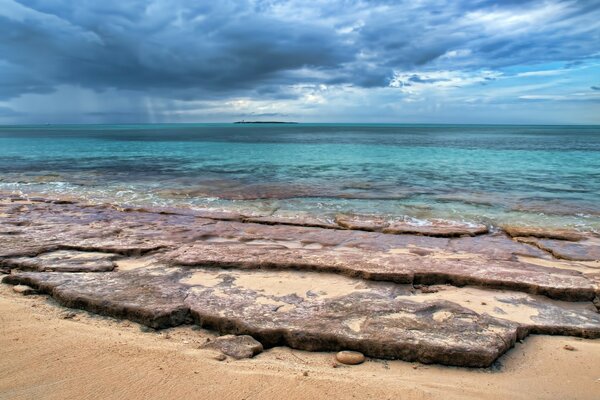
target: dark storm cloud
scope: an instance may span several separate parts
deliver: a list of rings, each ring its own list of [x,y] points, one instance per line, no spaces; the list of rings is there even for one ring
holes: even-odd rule
[[[478,69],[557,61],[579,61],[598,53],[600,40],[598,1],[563,2],[559,1],[447,1],[415,2],[345,0],[304,3],[273,0],[198,2],[179,0],[132,1],[112,0],[97,1],[31,0],[0,0],[0,99],[9,99],[24,93],[48,93],[63,85],[75,85],[99,91],[111,89],[143,91],[152,95],[178,99],[205,99],[247,93],[273,98],[286,98],[285,87],[304,83],[345,84],[367,88],[387,85],[395,71],[414,69]]]
[[[277,78],[278,73],[303,67],[330,68],[349,60],[351,53],[335,42],[333,32],[325,27],[293,24],[249,12],[236,6],[207,8],[190,8],[177,4],[164,3],[164,9],[149,10],[141,3],[127,8],[77,4],[69,6],[49,3],[22,2],[33,10],[24,18],[17,20],[4,17],[0,21],[0,52],[6,63],[0,67],[6,81],[23,82],[22,92],[41,92],[59,84],[75,84],[100,90],[109,87],[125,89],[182,90],[193,88],[203,91],[213,91],[252,88],[258,83]],[[5,98],[20,92],[10,87],[1,92]],[[39,78],[29,82],[28,76]]]

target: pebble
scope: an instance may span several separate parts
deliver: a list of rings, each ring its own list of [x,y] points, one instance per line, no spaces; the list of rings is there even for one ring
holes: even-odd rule
[[[569,351],[574,351],[575,349],[576,348],[572,346],[567,344],[568,345],[566,345],[562,348]]]
[[[222,354],[217,354],[219,355],[215,355],[213,358],[218,361],[223,361],[227,359],[226,355]]]
[[[348,365],[355,365],[363,363],[365,361],[365,357],[362,353],[354,351],[341,351],[336,354],[336,358],[340,363]]]

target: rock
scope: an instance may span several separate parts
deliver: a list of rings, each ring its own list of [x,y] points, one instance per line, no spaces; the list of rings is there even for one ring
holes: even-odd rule
[[[556,258],[561,259],[575,261],[600,261],[600,239],[594,238],[574,242],[563,240],[543,239],[532,237],[515,237],[514,239],[524,243],[533,245],[551,254]]]
[[[355,365],[363,363],[365,361],[365,357],[362,353],[354,351],[341,351],[336,354],[336,360],[343,364],[350,365]]]
[[[552,298],[573,301],[591,301],[595,296],[595,280],[575,270],[552,268],[512,261],[502,261],[466,256],[459,258],[450,253],[445,256],[424,257],[405,253],[390,253],[365,250],[359,251],[341,251],[337,249],[324,248],[319,250],[299,248],[276,248],[264,246],[251,246],[236,242],[225,242],[218,245],[202,242],[194,242],[164,254],[161,259],[172,265],[187,266],[207,265],[221,268],[262,269],[290,269],[339,273],[369,280],[384,280],[398,283],[424,285],[449,284],[460,286],[469,285],[521,291],[536,294],[542,294]]]
[[[563,348],[564,349],[570,351],[574,351],[576,350],[575,347],[572,346],[567,344],[568,345],[564,345]]]
[[[412,234],[429,236],[444,237],[474,236],[488,233],[489,230],[487,226],[480,224],[465,224],[439,220],[434,220],[422,225],[412,224],[405,221],[395,221],[391,223],[383,229],[383,233],[394,234]]]
[[[37,294],[37,291],[30,287],[25,285],[17,285],[12,287],[14,292],[24,295],[32,295]]]
[[[551,239],[571,241],[578,241],[584,239],[584,235],[576,231],[561,229],[550,229],[537,227],[519,226],[505,225],[500,228],[511,237],[531,237],[547,239]]]
[[[306,216],[297,216],[293,217],[289,216],[264,216],[262,217],[246,217],[243,221],[247,223],[254,223],[270,225],[286,225],[307,227],[328,228],[326,229],[339,228],[336,224],[321,218]]]
[[[373,357],[464,366],[488,366],[517,340],[531,333],[561,334],[588,337],[600,337],[600,316],[590,303],[564,303],[513,292],[506,294],[490,292],[488,297],[500,305],[522,310],[530,318],[510,320],[519,313],[495,313],[493,303],[481,313],[469,309],[482,301],[472,302],[460,292],[466,289],[448,287],[436,293],[411,294],[412,286],[381,282],[372,282],[315,272],[280,272],[237,270],[215,270],[211,268],[195,268],[189,271],[162,265],[124,272],[78,274],[29,272],[6,276],[5,283],[24,283],[50,294],[60,303],[115,317],[131,319],[159,329],[190,322],[225,333],[249,334],[267,347],[285,345],[302,350],[317,351],[338,350],[353,342],[354,349]],[[463,296],[468,300],[461,305],[444,300],[445,296],[455,301]],[[307,295],[312,290],[316,296]]]
[[[48,252],[34,257],[23,257],[9,258],[2,260],[2,264],[10,268],[23,270],[44,271],[71,272],[103,272],[112,271],[115,267],[113,260],[119,256],[116,254],[107,253],[61,250]]]
[[[227,335],[216,338],[204,345],[204,348],[211,349],[215,349],[220,351],[224,354],[232,357],[236,359],[251,358],[263,351],[263,347],[261,343],[255,340],[252,336],[246,335]]]
[[[224,354],[220,353],[216,355],[212,358],[218,361],[225,361],[227,358],[228,357]]]
[[[591,302],[596,298],[600,276],[595,264],[551,260],[550,253],[560,257],[575,255],[579,259],[595,259],[599,247],[597,238],[590,237],[577,242],[529,237],[523,239],[537,242],[532,246],[501,234],[482,234],[462,229],[472,227],[439,222],[436,229],[426,231],[368,232],[366,225],[360,230],[297,226],[281,219],[252,223],[242,218],[187,212],[168,212],[40,201],[6,212],[6,206],[0,201],[0,213],[7,214],[0,232],[0,266],[13,272],[3,277],[5,283],[26,285],[51,296],[64,306],[135,321],[156,330],[191,323],[227,334],[250,335],[267,347],[286,345],[301,350],[332,351],[351,348],[371,357],[475,367],[489,366],[516,342],[531,333],[568,335],[593,338],[600,337],[600,314]],[[94,263],[113,262],[113,258],[155,252],[149,262],[129,270],[95,266],[85,258],[92,252],[102,253]],[[453,285],[430,291],[428,285]],[[10,234],[17,225],[20,234]]]
[[[346,229],[355,230],[359,230],[379,232],[390,224],[384,219],[376,216],[372,216],[346,215],[341,214],[335,216],[335,222],[341,227]]]

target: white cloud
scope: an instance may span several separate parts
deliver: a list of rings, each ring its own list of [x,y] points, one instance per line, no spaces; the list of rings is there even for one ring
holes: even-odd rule
[[[484,83],[488,81],[495,80],[503,75],[502,72],[486,70],[470,72],[471,71],[457,71],[445,70],[443,71],[416,71],[406,72],[396,71],[389,83],[390,87],[398,88],[407,93],[418,93],[429,90],[445,90],[464,87]]]

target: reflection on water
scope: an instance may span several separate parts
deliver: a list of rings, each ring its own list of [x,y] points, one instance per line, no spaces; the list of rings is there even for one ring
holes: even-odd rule
[[[306,214],[329,217],[341,212],[382,215],[390,218],[443,219],[479,222],[495,225],[507,223],[569,227],[600,232],[600,127],[518,126],[348,125],[307,125],[267,126],[202,124],[183,125],[0,127],[0,191],[82,196],[92,201],[114,202],[135,205],[179,206],[238,210],[246,213],[283,215]]]

